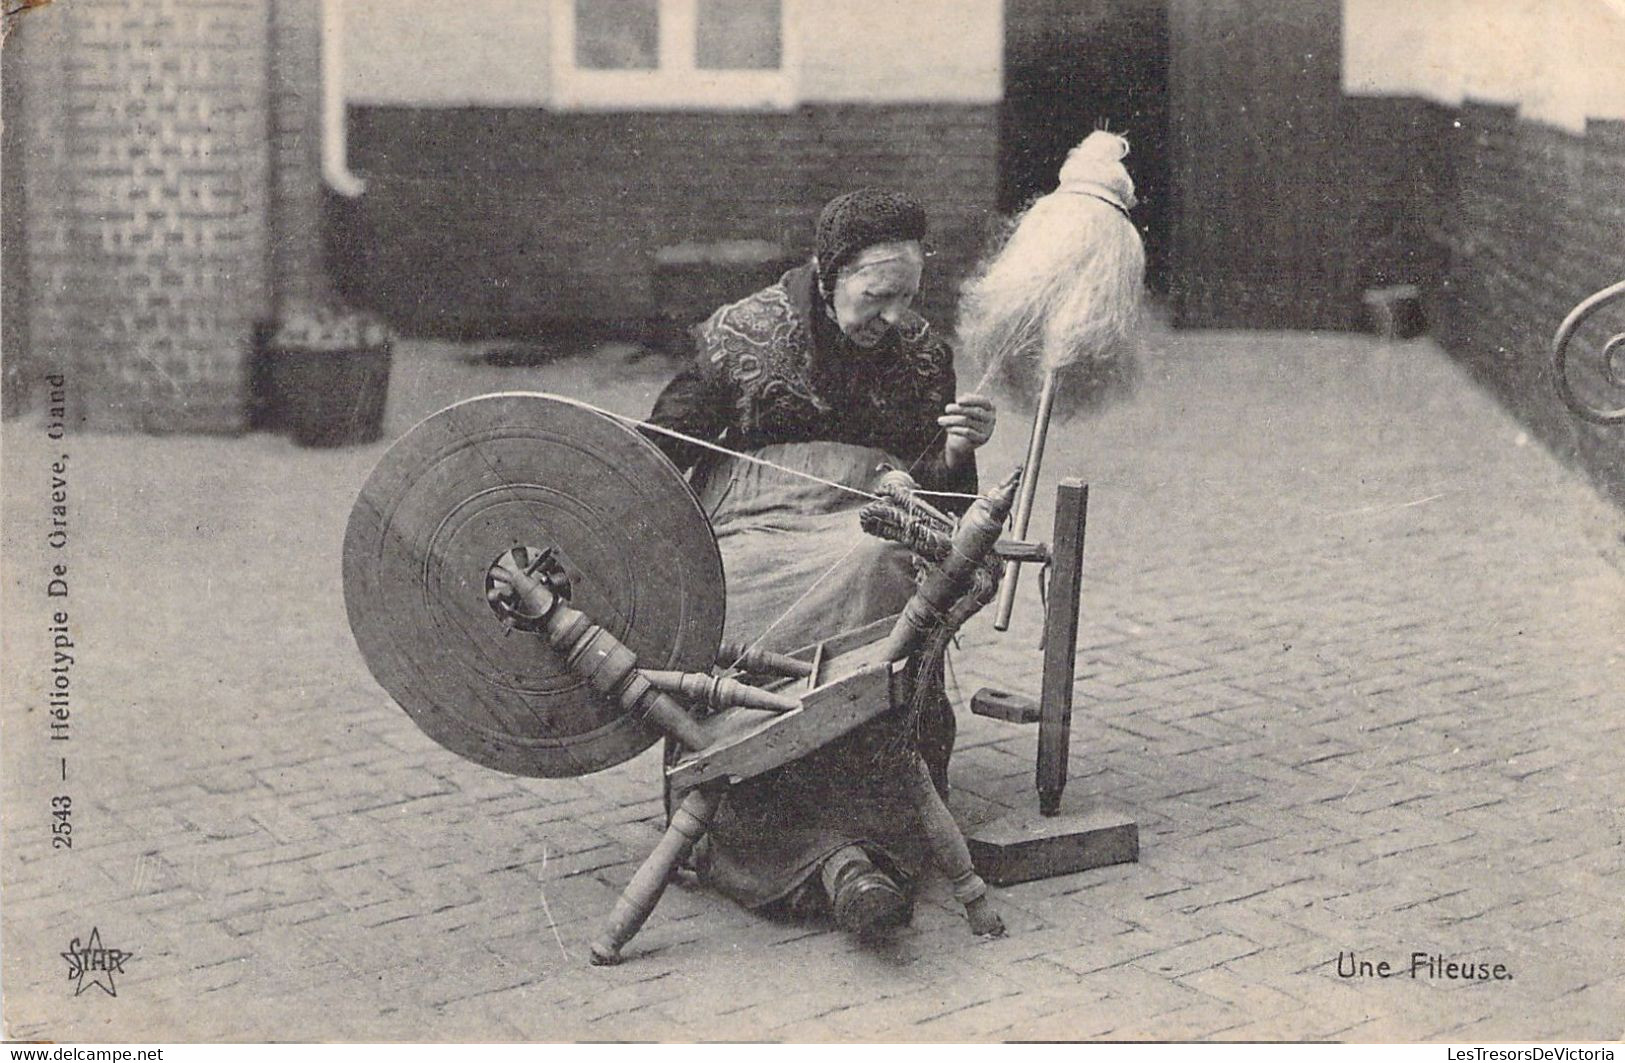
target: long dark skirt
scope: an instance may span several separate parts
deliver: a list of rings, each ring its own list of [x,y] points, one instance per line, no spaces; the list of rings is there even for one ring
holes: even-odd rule
[[[913,756],[924,755],[934,774],[945,776],[955,719],[937,684],[916,716],[903,704],[809,756],[731,788],[694,860],[702,879],[750,909],[785,899],[813,876],[824,858],[845,845],[858,844],[906,883],[929,860],[905,783]],[[906,548],[865,535],[857,524],[864,497],[737,459],[720,458],[696,483],[716,533],[727,580],[727,638],[779,651],[795,650],[900,611],[916,588],[914,564]],[[756,456],[847,486],[869,489],[880,463],[899,464],[880,451],[837,444],[783,444],[755,452]]]

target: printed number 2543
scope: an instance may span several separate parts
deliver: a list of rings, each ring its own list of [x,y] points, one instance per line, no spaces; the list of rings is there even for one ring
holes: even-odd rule
[[[54,849],[72,849],[71,798],[65,795],[52,797],[52,841]]]

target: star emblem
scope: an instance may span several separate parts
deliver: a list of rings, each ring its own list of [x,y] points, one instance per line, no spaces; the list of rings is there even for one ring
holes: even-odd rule
[[[72,939],[68,951],[59,954],[67,961],[69,968],[68,979],[75,982],[75,996],[79,996],[89,985],[99,988],[112,997],[117,997],[114,975],[123,972],[123,965],[133,955],[118,949],[109,949],[102,946],[98,928],[93,928],[87,944],[82,946],[78,938]]]

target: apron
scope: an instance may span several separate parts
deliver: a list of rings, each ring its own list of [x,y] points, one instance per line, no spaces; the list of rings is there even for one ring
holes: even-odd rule
[[[711,521],[724,565],[727,590],[726,639],[785,653],[899,612],[916,590],[914,561],[908,548],[863,533],[856,517],[867,498],[736,458],[719,455],[696,471],[696,492]],[[902,707],[876,718],[811,755],[730,788],[693,860],[703,880],[750,909],[780,901],[809,880],[827,856],[845,845],[860,844],[874,860],[906,884],[929,859],[907,792],[899,781],[918,747],[937,751],[944,773],[954,727],[951,709],[939,692],[916,721]],[[835,443],[794,443],[763,447],[753,455],[846,486],[869,490],[881,463],[900,464],[880,450]]]

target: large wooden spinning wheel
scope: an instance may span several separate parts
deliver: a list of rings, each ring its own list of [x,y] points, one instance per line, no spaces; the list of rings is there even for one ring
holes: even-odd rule
[[[513,617],[487,599],[494,567],[504,561],[544,573],[582,610],[632,650],[645,668],[706,672],[716,657],[724,621],[723,570],[713,534],[690,489],[665,456],[639,433],[612,417],[567,399],[538,393],[506,393],[462,401],[424,420],[393,446],[371,475],[353,507],[344,542],[343,581],[347,611],[360,651],[376,679],[434,741],[462,756],[500,771],[538,777],[577,776],[619,764],[651,746],[660,733],[600,695],[546,643],[514,629]]]

